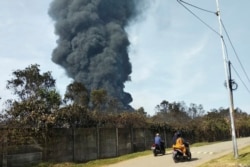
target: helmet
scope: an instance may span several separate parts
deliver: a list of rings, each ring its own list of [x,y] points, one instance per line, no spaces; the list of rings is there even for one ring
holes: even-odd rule
[[[179,130],[176,134],[177,137],[181,137],[181,132]]]

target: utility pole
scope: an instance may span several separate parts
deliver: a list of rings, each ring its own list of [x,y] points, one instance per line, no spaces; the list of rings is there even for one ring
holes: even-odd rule
[[[220,35],[222,50],[223,57],[224,63],[225,72],[226,76],[226,83],[229,96],[230,104],[230,114],[231,126],[232,140],[233,142],[234,156],[236,160],[238,157],[238,153],[237,142],[235,133],[234,116],[234,108],[233,99],[233,95],[232,90],[233,92],[232,85],[231,72],[230,68],[230,64],[225,54],[225,49],[223,37],[222,32],[222,26],[220,14],[219,5],[219,0],[216,0],[217,8],[217,13],[216,13],[218,17],[220,31]]]

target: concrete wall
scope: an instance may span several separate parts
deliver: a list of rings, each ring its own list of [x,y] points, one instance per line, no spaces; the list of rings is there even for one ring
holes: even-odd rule
[[[7,155],[7,166],[10,167],[25,167],[40,163],[42,159],[42,152],[37,152],[33,153],[29,153],[17,154]]]
[[[24,145],[14,146],[6,145],[6,143],[0,143],[0,155],[2,155],[0,159],[0,166],[11,167],[16,167],[27,166],[27,164],[31,164],[36,163],[43,161],[64,162],[86,162],[92,160],[104,158],[116,157],[122,155],[140,151],[149,150],[153,142],[154,138],[154,133],[149,129],[137,128],[139,129],[121,128],[89,128],[67,129],[60,128],[56,129],[50,129],[46,137],[46,142],[42,143],[37,142],[36,146],[33,144],[31,149]],[[166,135],[161,135],[165,141],[169,141],[172,139],[166,137]],[[15,152],[16,147],[19,151]],[[6,149],[3,147],[9,147]]]

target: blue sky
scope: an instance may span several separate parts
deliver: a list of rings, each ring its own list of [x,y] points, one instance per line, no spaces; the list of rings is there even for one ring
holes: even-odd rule
[[[224,86],[225,74],[221,45],[219,36],[204,25],[179,4],[176,0],[151,0],[151,7],[145,11],[141,20],[131,22],[127,30],[131,44],[129,50],[129,54],[132,65],[132,81],[127,83],[125,91],[130,93],[134,99],[131,105],[135,108],[144,107],[147,113],[151,115],[155,113],[155,106],[163,100],[171,102],[179,102],[183,101],[188,105],[191,103],[202,104],[205,110],[209,111],[211,108],[229,107],[229,98],[227,90]],[[54,23],[47,13],[51,0],[7,0],[0,0],[0,17],[2,18],[0,22],[0,73],[1,77],[0,82],[0,105],[7,99],[13,97],[5,88],[7,80],[11,79],[11,73],[18,69],[23,69],[31,64],[39,64],[42,72],[51,71],[53,76],[57,81],[57,88],[63,95],[66,87],[72,79],[67,78],[63,69],[51,61],[51,54],[56,45],[57,36],[54,35]],[[244,68],[249,77],[250,74],[250,58],[249,54],[250,34],[249,10],[250,1],[246,0],[232,1],[234,0],[220,0],[221,16],[224,24]],[[245,87],[233,70],[232,72],[233,78],[239,85],[238,90],[234,92],[234,105],[249,113],[250,113],[250,92]],[[245,76],[231,47],[227,40],[226,35],[223,34],[227,44],[229,59],[248,88],[250,90],[250,82]],[[218,18],[215,15],[190,8],[196,14],[204,21],[218,32],[219,30]],[[216,11],[216,1],[206,0],[201,1],[195,0],[186,0],[188,2],[211,11]]]

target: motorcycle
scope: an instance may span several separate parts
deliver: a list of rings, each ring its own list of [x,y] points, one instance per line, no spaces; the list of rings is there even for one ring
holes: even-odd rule
[[[151,147],[152,152],[153,150],[153,155],[156,156],[159,154],[165,155],[165,143],[163,142],[162,141],[160,145],[156,144],[153,144]]]
[[[186,147],[186,156],[184,156],[184,154],[180,149],[174,148],[172,153],[173,159],[175,163],[182,161],[190,161],[192,157],[190,150],[189,144],[188,142],[184,142],[184,146]]]

